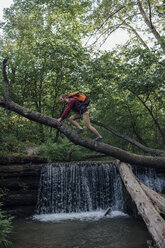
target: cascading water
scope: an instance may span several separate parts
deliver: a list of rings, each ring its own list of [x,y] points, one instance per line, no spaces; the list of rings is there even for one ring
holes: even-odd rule
[[[102,164],[92,163],[90,164],[64,164],[48,165],[43,167],[41,172],[40,185],[38,196],[37,213],[41,214],[46,213],[63,213],[82,212],[93,211],[102,209],[106,209],[110,207],[114,210],[123,210],[123,198],[122,183],[119,175],[113,163],[109,164]]]
[[[73,213],[88,212],[100,210],[105,210],[109,208],[114,211],[116,210],[121,211],[124,209],[123,186],[119,173],[113,163],[101,163],[93,162],[87,163],[79,163],[55,164],[43,166],[41,172],[40,184],[38,196],[37,210],[37,214],[64,213]],[[140,169],[134,168],[133,170],[139,180],[156,191],[160,192],[165,185],[165,176],[161,177],[157,175],[154,169]]]
[[[147,186],[152,189],[160,193],[165,186],[165,174],[163,173],[159,173],[153,168],[146,168],[134,167],[133,170],[134,173],[139,180]]]

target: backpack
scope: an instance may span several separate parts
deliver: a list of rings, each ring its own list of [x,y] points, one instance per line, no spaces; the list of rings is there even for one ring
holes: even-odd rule
[[[76,91],[76,92],[71,93],[67,96],[70,98],[73,98],[80,102],[81,103],[80,114],[81,116],[85,108],[89,105],[90,101],[90,98],[84,94],[79,92],[80,91]]]

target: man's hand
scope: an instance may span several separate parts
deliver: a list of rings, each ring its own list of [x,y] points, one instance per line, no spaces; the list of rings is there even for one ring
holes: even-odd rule
[[[60,118],[55,120],[58,122],[61,122],[63,120]]]

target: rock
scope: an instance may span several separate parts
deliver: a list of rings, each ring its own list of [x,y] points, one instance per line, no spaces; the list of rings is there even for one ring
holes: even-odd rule
[[[26,147],[26,152],[28,156],[36,155],[39,149],[39,147],[35,146],[30,146]]]
[[[15,165],[6,165],[0,166],[0,187],[6,192],[2,198],[3,208],[8,213],[21,217],[32,215],[34,214],[34,210],[36,206],[37,202],[37,197],[40,178],[40,172],[42,165],[43,164],[17,164],[19,165],[13,164]]]
[[[21,155],[22,156],[18,155],[10,155],[7,157],[0,157],[0,165],[4,165],[17,164],[36,163],[35,164],[43,163],[47,163],[48,161],[47,159],[36,155],[29,156]]]

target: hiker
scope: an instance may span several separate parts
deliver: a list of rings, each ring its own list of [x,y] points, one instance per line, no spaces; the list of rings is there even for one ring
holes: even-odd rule
[[[86,97],[87,98],[85,95],[78,92],[74,92],[74,93],[69,94],[69,96],[62,94],[60,97],[60,101],[68,104],[66,109],[64,111],[59,119],[56,120],[59,122],[63,121],[67,117],[71,110],[74,112],[75,112],[75,114],[69,117],[69,121],[76,127],[77,127],[77,134],[83,133],[84,131],[84,129],[80,126],[78,122],[74,120],[82,118],[87,128],[97,136],[94,140],[96,141],[100,141],[103,139],[102,137],[96,129],[91,125],[89,115],[89,111],[87,107],[87,106],[89,103],[89,101],[86,105],[84,104],[83,106],[82,101],[81,101],[75,96],[80,94]]]

